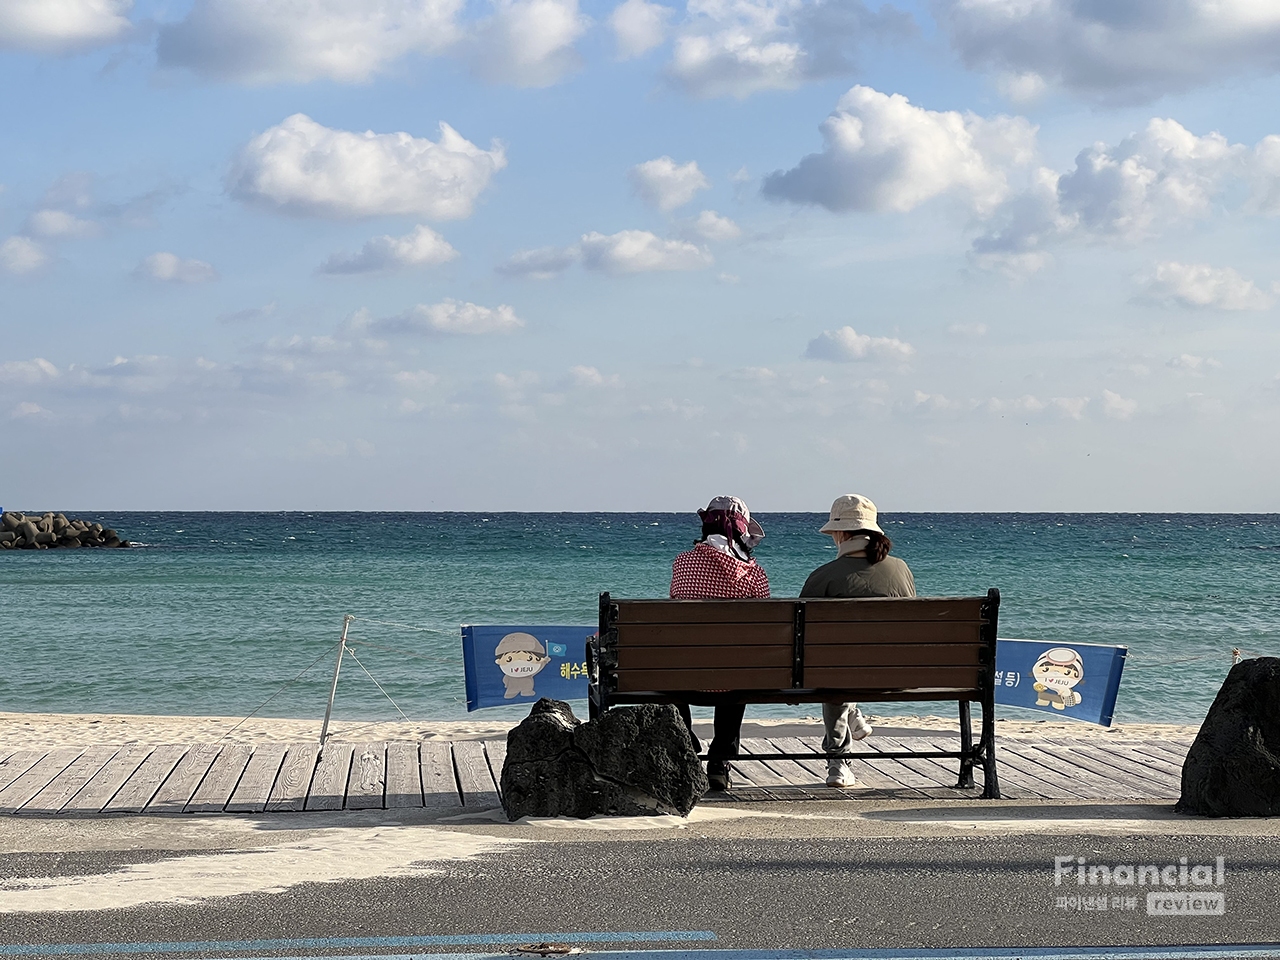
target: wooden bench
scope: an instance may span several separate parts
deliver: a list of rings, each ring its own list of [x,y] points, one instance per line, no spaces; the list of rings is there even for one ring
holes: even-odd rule
[[[935,598],[691,600],[616,600],[606,593],[600,595],[598,635],[588,639],[589,711],[593,717],[615,705],[660,702],[685,702],[693,704],[924,701],[955,701],[959,704],[960,746],[958,751],[876,752],[857,755],[863,760],[903,758],[954,758],[960,761],[958,788],[973,787],[973,767],[980,764],[984,773],[983,798],[999,798],[994,739],[994,678],[999,591],[992,588],[985,597]],[[972,734],[969,702],[981,704],[982,728],[976,745]],[[813,759],[815,754],[752,754],[751,759]]]

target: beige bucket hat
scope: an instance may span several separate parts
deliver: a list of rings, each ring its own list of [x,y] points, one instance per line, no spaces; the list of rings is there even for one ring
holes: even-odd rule
[[[838,531],[868,531],[884,534],[877,522],[877,510],[873,502],[864,496],[853,494],[847,494],[836,499],[831,508],[829,521],[820,528],[820,532],[827,533]]]

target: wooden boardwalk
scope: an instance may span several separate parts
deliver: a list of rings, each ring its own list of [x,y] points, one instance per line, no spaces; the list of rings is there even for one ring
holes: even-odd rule
[[[414,808],[453,813],[498,807],[505,740],[332,743],[321,753],[315,743],[208,744],[0,750],[0,814],[65,817],[140,814],[260,813]],[[1170,801],[1179,797],[1181,769],[1190,741],[1092,738],[1086,740],[1005,738],[997,742],[999,779],[1006,800]],[[706,798],[713,801],[902,799],[907,800],[974,798],[981,790],[956,790],[957,760],[871,759],[879,752],[909,749],[955,749],[955,739],[941,736],[873,737],[859,744],[853,765],[859,786],[846,791],[825,787],[825,760],[749,760],[752,753],[819,751],[818,738],[744,739],[742,760],[735,762],[734,790]]]

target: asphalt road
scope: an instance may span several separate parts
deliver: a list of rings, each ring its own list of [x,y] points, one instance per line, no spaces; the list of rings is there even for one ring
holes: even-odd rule
[[[666,941],[650,947],[783,950],[816,949],[1029,947],[1182,944],[1252,944],[1280,942],[1280,837],[1261,835],[1223,836],[1038,834],[1034,831],[968,836],[838,836],[839,829],[803,830],[792,838],[781,828],[730,831],[714,828],[526,843],[434,865],[435,872],[292,885],[282,890],[215,897],[195,903],[144,904],[127,908],[0,914],[0,955],[60,956],[56,945],[317,938],[340,938],[325,946],[276,946],[260,954],[293,957],[457,952],[467,944],[444,942],[455,935],[699,931],[706,940]],[[1073,861],[1055,886],[1055,858],[1085,858],[1088,864],[1170,866],[1224,863],[1222,884],[1177,889],[1224,893],[1224,912],[1213,916],[1148,916],[1145,887],[1078,886]],[[105,875],[130,864],[162,863],[190,852],[153,845],[139,850],[28,850],[0,855],[1,890],[29,878]],[[437,944],[352,949],[350,938],[440,936]],[[213,945],[180,955],[196,957],[247,955]],[[1106,895],[1106,910],[1087,910],[1069,897]],[[139,950],[96,955],[124,958],[180,954]],[[11,945],[47,945],[48,953],[14,953]]]

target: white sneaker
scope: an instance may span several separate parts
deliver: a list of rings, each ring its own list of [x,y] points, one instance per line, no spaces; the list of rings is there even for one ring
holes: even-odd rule
[[[873,728],[866,719],[859,709],[848,720],[850,736],[852,740],[857,741],[867,738],[873,733]]]
[[[856,780],[848,764],[841,762],[829,764],[829,770],[826,780],[826,784],[831,787],[844,788],[852,787],[856,784]]]

